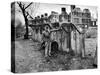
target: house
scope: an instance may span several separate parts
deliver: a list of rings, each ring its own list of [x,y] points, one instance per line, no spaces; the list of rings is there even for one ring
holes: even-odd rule
[[[83,24],[84,28],[86,24],[88,28],[91,24],[91,11],[90,13],[89,9],[83,9],[83,11],[79,8],[74,6],[73,4],[71,7],[71,14],[70,12],[71,18],[71,23],[75,24],[77,26],[82,26]]]
[[[82,12],[80,8],[74,8],[70,14],[69,15],[66,11],[66,8],[61,8],[61,12],[60,16],[57,12],[52,11],[50,16],[47,16],[47,14],[43,15],[42,14],[40,19],[36,17],[35,19],[36,23],[32,25],[29,26],[32,27],[33,31],[33,35],[32,38],[39,41],[39,42],[43,42],[42,39],[42,31],[43,31],[45,27],[49,27],[49,28],[51,31],[50,37],[51,39],[50,38],[51,42],[51,50],[53,46],[54,47],[53,50],[60,50],[68,52],[75,51],[73,52],[78,53],[82,52],[80,50],[80,33],[79,29],[80,27],[78,26],[83,25],[82,18]],[[55,48],[57,49],[54,49]]]

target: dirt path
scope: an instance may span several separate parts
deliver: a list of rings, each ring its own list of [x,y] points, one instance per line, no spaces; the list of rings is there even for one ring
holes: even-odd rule
[[[31,72],[37,72],[50,71],[54,71],[61,70],[66,66],[62,65],[65,63],[61,61],[61,59],[65,58],[67,57],[65,57],[61,55],[60,54],[57,58],[56,53],[55,56],[46,58],[44,56],[44,50],[39,51],[39,43],[28,40],[19,40],[15,42],[15,54],[16,52],[15,56],[16,60],[15,58],[16,62],[16,72],[20,73]]]
[[[16,68],[16,72],[19,73],[34,72],[39,72],[52,71],[67,70],[82,69],[93,68],[91,64],[91,60],[86,59],[76,58],[65,52],[59,52],[55,54],[54,55],[54,56],[46,58],[44,56],[44,50],[39,50],[40,46],[41,45],[37,42],[33,42],[32,40],[22,40],[18,39],[20,40],[15,41],[15,52]]]
[[[42,56],[40,52],[38,50],[39,47],[38,47],[35,45],[39,43],[33,43],[32,41],[28,40],[17,40],[19,41],[15,41],[15,53],[16,67],[16,72],[30,72],[31,70],[35,70],[33,71],[38,70],[36,68],[37,64],[38,64],[42,61],[40,60]],[[32,65],[32,69],[31,67]]]

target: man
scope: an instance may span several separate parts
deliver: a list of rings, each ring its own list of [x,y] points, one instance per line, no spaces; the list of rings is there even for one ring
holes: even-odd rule
[[[51,33],[57,31],[61,29],[61,27],[57,29],[52,29],[50,30],[49,26],[47,26],[43,29],[45,30],[41,33],[43,34],[42,39],[44,43],[45,41],[45,57],[50,56],[51,56],[51,41],[52,41],[51,37]]]
[[[47,25],[44,29],[43,33],[42,31],[43,37],[43,42],[45,42],[45,57],[50,56],[51,56],[50,52],[51,54],[51,48],[50,44],[51,46],[50,41],[50,30],[48,26]]]

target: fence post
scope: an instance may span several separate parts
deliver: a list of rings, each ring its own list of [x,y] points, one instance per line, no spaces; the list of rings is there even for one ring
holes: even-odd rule
[[[82,46],[82,57],[85,57],[85,41],[84,32],[82,35],[82,42],[81,40]]]
[[[76,29],[75,32],[75,53],[77,56],[77,38]]]
[[[69,33],[69,51],[72,51],[71,42],[71,31],[69,31],[68,35]]]
[[[96,65],[98,64],[97,59],[98,59],[97,56],[98,56],[97,53],[97,46],[96,44],[96,49],[93,61],[93,64]]]

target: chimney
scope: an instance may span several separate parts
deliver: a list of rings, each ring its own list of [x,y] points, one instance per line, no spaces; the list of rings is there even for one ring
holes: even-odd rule
[[[45,20],[44,20],[47,24],[48,18],[48,14],[46,13],[43,15],[45,16]]]
[[[41,23],[44,23],[44,15],[42,13],[41,18]]]
[[[47,17],[48,15],[49,14],[45,13],[44,16]]]
[[[37,17],[35,17],[35,20],[37,20]]]
[[[71,11],[75,9],[75,5],[71,5]]]
[[[45,15],[41,15],[41,18],[45,17],[43,16]]]
[[[62,7],[64,8],[61,8],[62,13],[63,12],[66,12],[66,8]]]
[[[37,16],[37,23],[40,23],[40,16]]]
[[[35,17],[34,22],[36,25],[37,23],[37,17]]]
[[[38,19],[40,19],[40,16],[37,16]]]

